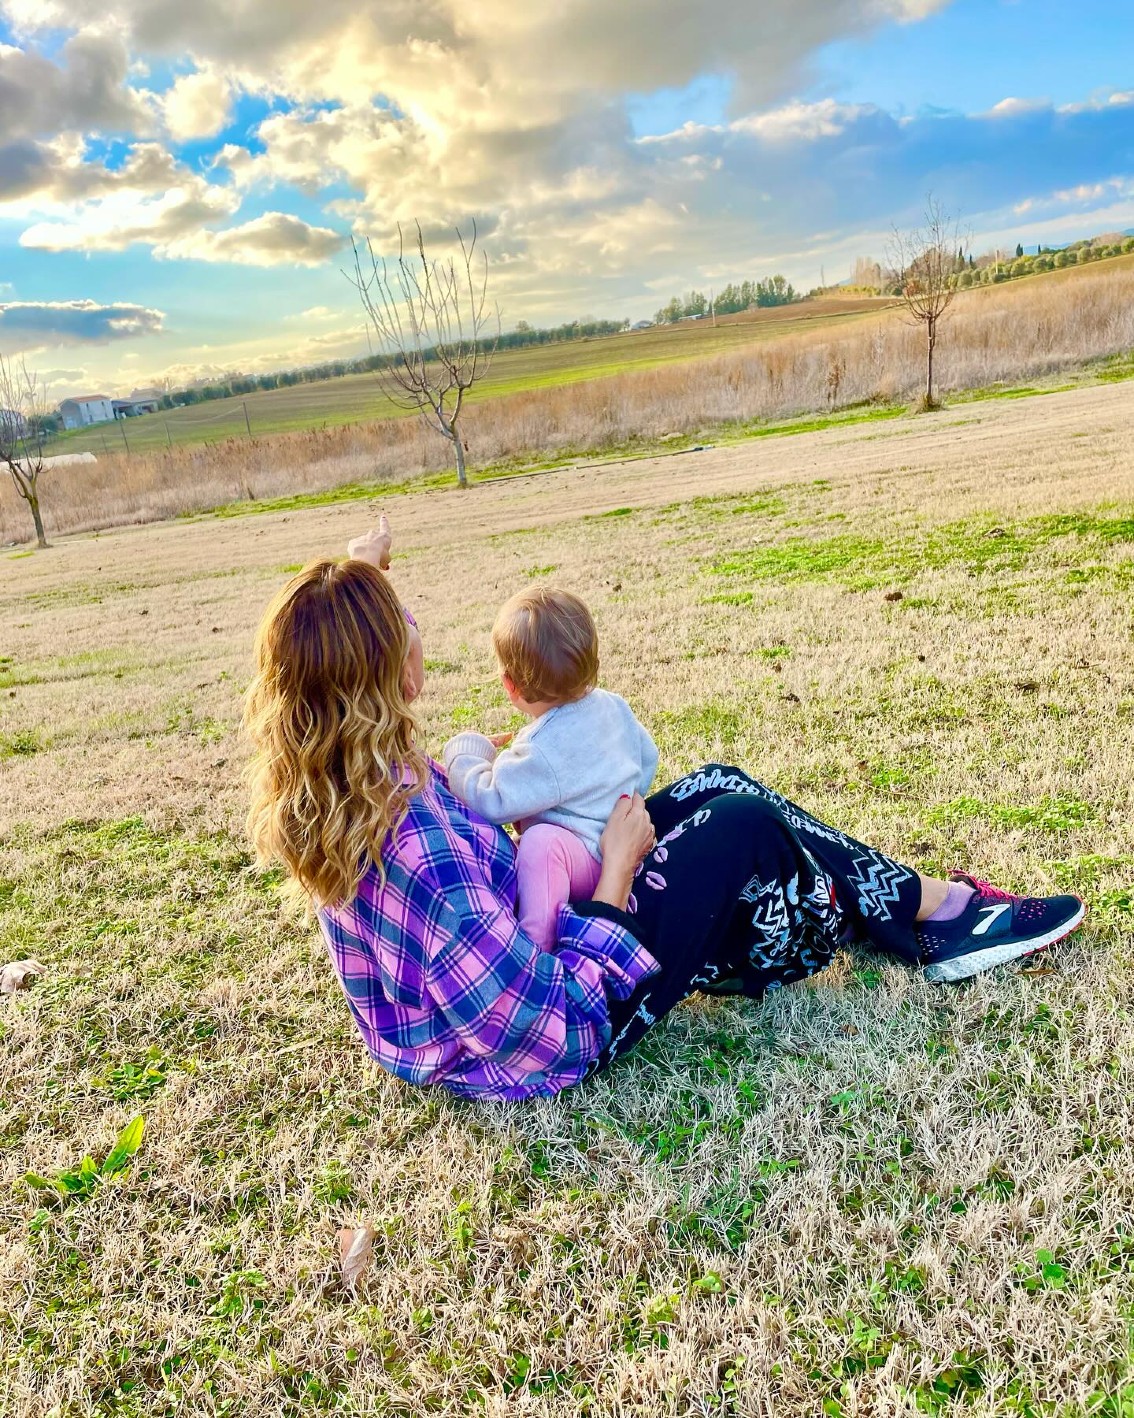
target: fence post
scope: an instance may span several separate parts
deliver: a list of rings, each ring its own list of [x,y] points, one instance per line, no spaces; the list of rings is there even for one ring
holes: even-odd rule
[[[127,454],[130,452],[129,446],[125,430],[124,419],[117,420]]]
[[[168,421],[163,420],[163,425],[167,435],[167,444],[170,449],[172,448],[172,442],[170,432],[168,426]]]
[[[242,401],[242,406],[246,424],[247,433],[250,439],[252,437],[251,432],[250,423],[246,401]]]

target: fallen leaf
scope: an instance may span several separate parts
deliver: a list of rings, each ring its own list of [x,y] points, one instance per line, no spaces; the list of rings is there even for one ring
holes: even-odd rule
[[[375,1230],[370,1224],[357,1228],[343,1228],[338,1232],[342,1278],[345,1286],[353,1291],[361,1278],[369,1267],[372,1257],[373,1242],[376,1234]]]
[[[45,967],[39,962],[30,958],[12,962],[5,965],[0,973],[0,993],[9,994],[28,987],[29,978],[45,973]]]

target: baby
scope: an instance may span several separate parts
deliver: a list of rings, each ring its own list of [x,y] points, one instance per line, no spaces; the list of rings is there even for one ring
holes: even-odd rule
[[[504,688],[514,706],[532,720],[505,748],[506,736],[494,740],[475,732],[459,733],[444,746],[443,757],[451,789],[462,801],[493,824],[516,823],[521,831],[517,860],[520,926],[544,950],[556,942],[558,909],[569,900],[589,898],[597,885],[601,867],[600,836],[620,796],[648,792],[659,760],[655,745],[624,699],[595,687],[599,665],[596,628],[588,608],[575,594],[551,588],[533,588],[514,595],[501,609],[491,633]]]

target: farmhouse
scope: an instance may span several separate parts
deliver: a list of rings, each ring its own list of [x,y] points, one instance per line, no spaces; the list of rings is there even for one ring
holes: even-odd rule
[[[161,394],[159,390],[150,388],[134,389],[128,398],[112,401],[114,418],[134,417],[157,412],[160,406]]]
[[[93,395],[75,396],[62,401],[59,406],[59,412],[65,429],[74,429],[112,420],[115,416],[112,402],[106,395]]]

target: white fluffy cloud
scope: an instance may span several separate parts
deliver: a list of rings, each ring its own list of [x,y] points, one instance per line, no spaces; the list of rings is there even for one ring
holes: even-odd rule
[[[221,131],[228,121],[233,89],[231,81],[222,73],[210,66],[192,73],[180,76],[162,97],[161,106],[166,126],[175,141],[182,142],[210,137]]]
[[[157,249],[157,254],[172,259],[187,259],[261,266],[319,266],[343,246],[344,238],[340,233],[328,228],[313,226],[292,215],[273,210],[240,225],[219,230],[197,230]]]
[[[20,246],[54,252],[73,251],[121,251],[141,242],[154,248],[156,255],[199,232],[208,225],[231,215],[239,205],[239,196],[229,189],[213,185],[201,178],[182,173],[178,184],[153,192],[132,187],[118,189],[67,209],[54,218],[30,225],[20,236]]]

